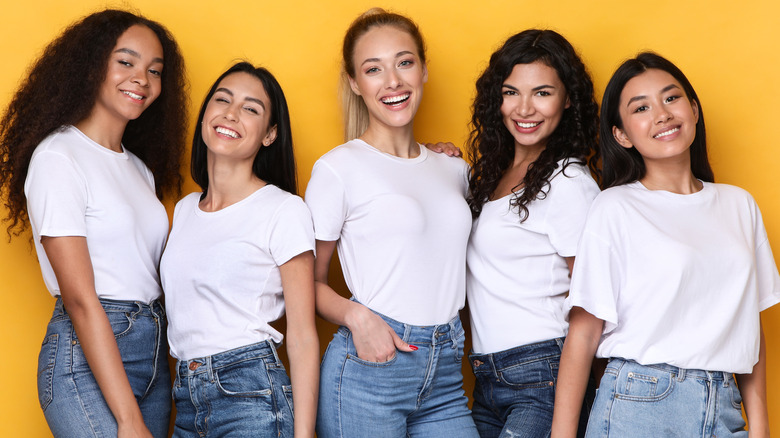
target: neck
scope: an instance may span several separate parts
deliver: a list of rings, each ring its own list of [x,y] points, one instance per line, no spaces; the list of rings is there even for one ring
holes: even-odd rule
[[[209,152],[207,158],[207,169],[209,180],[207,194],[199,204],[200,208],[205,211],[217,211],[236,203],[244,199],[267,184],[252,173],[252,161],[237,161],[222,159]]]
[[[106,117],[100,117],[98,113],[93,109],[92,113],[85,119],[75,124],[75,127],[96,143],[113,151],[123,153],[122,144],[122,138],[128,122],[129,121]]]
[[[414,158],[420,155],[420,151],[419,146],[414,138],[412,124],[402,127],[394,128],[374,124],[370,124],[367,129],[359,138],[380,151],[402,158]]]
[[[537,160],[545,148],[545,145],[524,146],[515,143],[514,156],[512,166],[512,168],[523,167],[527,168],[529,165]]]
[[[690,165],[690,160],[689,156],[681,160],[673,161],[656,162],[645,159],[645,165],[646,169],[645,176],[639,180],[644,186],[650,190],[663,190],[679,194],[691,194],[699,191],[703,188],[703,184],[693,175]]]

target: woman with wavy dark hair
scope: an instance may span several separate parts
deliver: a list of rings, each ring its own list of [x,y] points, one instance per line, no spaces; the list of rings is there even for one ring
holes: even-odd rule
[[[586,165],[595,163],[597,138],[597,106],[594,99],[592,82],[581,59],[566,39],[554,31],[530,29],[510,37],[491,57],[487,68],[477,81],[469,149],[473,166],[469,181],[469,202],[474,218],[467,256],[467,292],[472,325],[473,352],[470,359],[476,379],[474,394],[473,416],[482,437],[513,436],[546,436],[551,426],[557,368],[567,327],[562,308],[569,285],[569,275],[588,208],[599,190]]]
[[[766,350],[760,312],[780,302],[780,279],[758,206],[748,192],[734,186],[713,183],[713,173],[708,162],[702,106],[693,86],[677,66],[657,54],[646,52],[622,63],[609,81],[602,102],[600,143],[604,158],[604,189],[590,210],[579,248],[568,300],[570,327],[561,361],[553,431],[553,437],[574,437],[586,377],[585,369],[595,356],[609,359],[589,418],[586,437],[690,437],[694,436],[747,437],[741,408],[743,403],[751,436],[769,436],[766,391]]]
[[[15,94],[0,124],[0,187],[8,212],[8,235],[21,234],[29,220],[45,283],[56,302],[39,357],[38,374],[39,401],[54,436],[167,436],[170,408],[170,389],[165,340],[165,316],[160,303],[161,289],[157,270],[168,229],[167,213],[157,196],[177,191],[181,180],[178,172],[186,123],[186,92],[183,61],[176,43],[166,29],[158,23],[125,11],[107,10],[91,14],[68,28],[44,50]]]
[[[286,100],[280,84],[268,70],[243,61],[232,66],[214,82],[201,108],[193,141],[191,172],[203,192],[188,195],[176,205],[171,233],[160,266],[170,324],[168,334],[172,354],[177,360],[173,395],[176,408],[174,437],[197,436],[201,433],[216,436],[286,437],[313,437],[317,402],[319,345],[315,325],[313,265],[314,236],[310,213],[300,197],[296,196],[296,177],[290,119]],[[286,343],[291,366],[292,386],[276,351],[284,336],[269,324],[287,313]]]

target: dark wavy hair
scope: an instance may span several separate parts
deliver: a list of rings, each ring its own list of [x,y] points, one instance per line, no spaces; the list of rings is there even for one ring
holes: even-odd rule
[[[253,162],[253,174],[263,180],[293,194],[297,194],[297,181],[290,119],[286,98],[279,83],[269,71],[262,67],[256,67],[247,62],[239,62],[228,69],[216,80],[210,89],[200,109],[192,144],[191,167],[191,174],[193,179],[201,188],[205,197],[209,183],[207,168],[207,146],[202,136],[201,128],[206,108],[221,81],[231,74],[241,72],[248,73],[260,81],[269,97],[270,103],[270,110],[269,127],[276,125],[276,138],[271,144],[260,148]]]
[[[491,56],[488,67],[475,83],[477,92],[472,107],[471,131],[468,145],[470,160],[474,164],[470,173],[468,202],[475,218],[480,215],[483,206],[495,190],[502,176],[511,165],[514,157],[514,138],[504,124],[500,109],[503,102],[502,85],[513,69],[515,65],[541,62],[555,69],[564,86],[571,105],[564,110],[560,123],[551,135],[545,148],[537,159],[529,166],[525,177],[514,186],[511,205],[517,208],[521,222],[528,218],[527,205],[535,199],[545,199],[549,181],[560,160],[567,159],[563,171],[571,163],[588,164],[594,175],[598,175],[596,164],[598,157],[598,109],[594,96],[593,83],[583,63],[573,47],[563,36],[552,30],[529,29],[511,37]]]
[[[623,130],[623,124],[619,112],[621,93],[629,80],[651,69],[666,71],[679,82],[689,100],[697,103],[699,115],[694,138],[690,148],[692,174],[697,178],[706,182],[714,182],[714,175],[708,160],[705,125],[702,107],[694,88],[681,70],[668,60],[652,52],[642,52],[632,59],[627,60],[615,71],[606,88],[602,102],[600,130],[600,146],[603,156],[603,164],[602,185],[604,189],[636,181],[644,177],[646,170],[642,156],[634,147],[627,149],[619,144],[613,134],[613,126]]]
[[[161,94],[138,118],[127,123],[122,139],[123,146],[139,157],[151,170],[155,178],[157,194],[161,198],[165,193],[179,194],[181,182],[179,169],[185,141],[188,94],[184,63],[177,44],[166,28],[158,23],[126,11],[116,10],[105,10],[90,15],[71,25],[56,39],[48,45],[32,67],[18,89],[0,122],[0,194],[5,200],[9,236],[18,235],[26,229],[27,219],[24,185],[31,157],[37,145],[53,132],[66,125],[74,125],[88,117],[95,104],[100,87],[105,79],[110,55],[119,37],[133,25],[145,25],[156,34],[163,48],[164,64],[161,80]]]

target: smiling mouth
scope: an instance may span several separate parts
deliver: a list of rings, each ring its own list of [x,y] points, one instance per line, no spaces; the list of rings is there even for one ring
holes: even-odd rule
[[[384,104],[390,106],[397,106],[407,101],[410,97],[410,93],[404,93],[406,94],[390,97],[379,99]]]
[[[520,128],[527,129],[533,128],[538,126],[543,122],[515,122],[516,126]]]
[[[236,131],[223,127],[219,126],[215,128],[215,130],[218,134],[221,134],[235,139],[240,138],[240,136]]]
[[[657,134],[652,137],[658,139],[675,133],[679,131],[680,129],[679,127],[676,127],[672,128]]]
[[[142,100],[146,98],[147,97],[128,91],[124,91],[123,89],[122,93],[136,100]]]

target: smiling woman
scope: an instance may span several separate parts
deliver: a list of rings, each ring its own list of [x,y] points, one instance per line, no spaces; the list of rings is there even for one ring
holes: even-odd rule
[[[9,206],[10,231],[25,229],[28,216],[46,287],[56,301],[40,353],[38,367],[38,396],[47,421],[55,436],[167,435],[170,409],[170,390],[165,341],[165,316],[160,303],[161,290],[157,270],[168,228],[167,213],[155,195],[178,188],[178,171],[186,113],[182,60],[175,42],[160,24],[124,11],[108,10],[90,15],[69,28],[45,50],[14,97],[0,125],[0,154],[9,159],[0,161],[0,186]]]

